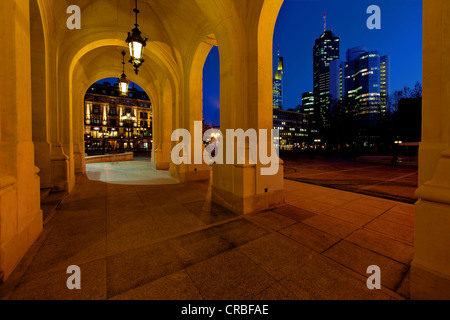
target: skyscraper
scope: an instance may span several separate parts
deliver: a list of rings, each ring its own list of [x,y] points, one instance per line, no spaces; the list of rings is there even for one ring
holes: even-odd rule
[[[278,67],[275,73],[275,77],[273,81],[273,108],[278,109],[283,109],[283,80],[284,68],[283,57],[280,57],[279,51],[278,53]]]
[[[313,69],[314,101],[315,105],[314,118],[310,121],[312,122],[311,133],[317,136],[321,130],[328,126],[328,116],[330,109],[331,100],[330,91],[330,64],[331,62],[340,58],[340,41],[339,37],[335,36],[332,31],[325,31],[319,38],[315,40],[315,44],[313,48]]]
[[[385,112],[387,108],[387,103],[388,97],[390,93],[390,82],[389,78],[390,74],[390,60],[389,56],[382,56],[380,59],[380,82],[381,104],[382,112]]]
[[[306,92],[302,94],[302,105],[299,111],[302,113],[304,113],[310,115],[312,118],[314,115],[314,93],[312,92]]]
[[[329,70],[330,69],[329,81],[330,89],[330,111],[334,112],[341,103],[345,93],[345,85],[344,78],[345,66],[345,62],[338,60],[334,60],[330,62]]]
[[[345,95],[347,102],[348,111],[358,115],[383,113],[386,109],[387,99],[389,92],[389,56],[380,56],[379,51],[369,51],[364,47],[357,47],[347,50],[347,59],[345,67]]]

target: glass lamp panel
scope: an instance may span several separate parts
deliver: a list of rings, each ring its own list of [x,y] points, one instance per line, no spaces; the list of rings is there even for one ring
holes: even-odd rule
[[[128,84],[125,82],[120,82],[120,90],[122,94],[126,94],[128,91]]]
[[[132,43],[133,53],[132,57],[136,60],[140,60],[142,58],[143,52],[143,47],[142,43],[141,43],[134,41]]]
[[[133,57],[133,41],[130,41],[129,44],[130,56]]]

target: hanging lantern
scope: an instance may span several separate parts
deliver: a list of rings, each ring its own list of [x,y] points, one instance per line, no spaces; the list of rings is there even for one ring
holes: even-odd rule
[[[130,82],[127,78],[127,77],[124,70],[125,64],[125,52],[122,52],[123,58],[123,63],[122,61],[123,67],[123,72],[120,78],[118,78],[119,89],[122,96],[126,96],[128,93],[128,89]]]
[[[130,55],[131,57],[129,62],[132,64],[135,69],[135,73],[138,74],[139,70],[138,71],[139,67],[143,64],[144,60],[143,58],[144,54],[144,49],[146,46],[147,38],[143,38],[141,34],[142,34],[138,27],[139,27],[138,20],[138,15],[140,12],[137,7],[137,0],[136,1],[136,7],[133,11],[135,12],[136,16],[136,20],[135,27],[132,31],[128,33],[128,37],[126,41],[129,47],[130,51]]]

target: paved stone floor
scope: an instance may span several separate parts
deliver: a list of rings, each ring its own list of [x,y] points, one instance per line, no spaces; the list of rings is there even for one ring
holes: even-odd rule
[[[345,190],[398,201],[407,202],[412,204],[416,202],[417,198],[414,194],[418,187],[418,171],[417,167],[407,167],[365,163],[345,160],[341,159],[321,158],[311,159],[307,157],[302,157],[295,160],[285,160],[285,177],[292,180]]]
[[[83,178],[74,191],[63,203],[45,227],[43,233],[5,284],[0,287],[0,299],[225,299],[403,299],[409,296],[409,266],[413,257],[413,245],[414,209],[412,205],[286,180],[286,205],[270,211],[241,217],[210,202],[210,187],[207,183],[148,185],[143,184],[129,185],[116,183],[121,179],[119,172],[128,172],[130,163],[106,165],[116,167],[115,174],[95,180]],[[371,291],[366,288],[367,268],[371,265],[378,265],[381,269],[382,290]],[[81,291],[71,291],[66,288],[67,269],[71,264],[81,267]],[[88,171],[99,170],[98,166],[90,166]],[[110,176],[115,183],[107,183]]]

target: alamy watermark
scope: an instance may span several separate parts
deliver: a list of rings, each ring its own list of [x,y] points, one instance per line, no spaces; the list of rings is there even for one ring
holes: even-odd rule
[[[75,265],[72,265],[67,268],[67,272],[66,273],[72,275],[67,279],[66,284],[66,285],[69,290],[81,290],[81,271],[80,267]]]
[[[248,164],[252,165],[261,164],[261,175],[269,176],[278,174],[279,168],[279,130],[274,130],[260,129],[258,133],[255,129],[250,129],[246,131],[242,129],[226,129],[225,150],[224,149],[224,136],[220,130],[211,129],[202,134],[203,123],[197,120],[194,124],[194,138],[192,139],[191,133],[185,129],[178,129],[173,132],[171,139],[174,142],[179,142],[172,150],[171,155],[172,161],[175,165],[188,164],[196,164],[200,165],[204,163],[211,164],[235,164],[244,165]],[[207,141],[213,134],[215,135],[214,148],[203,148],[203,143]]]
[[[68,29],[70,30],[74,30],[75,29],[80,30],[81,28],[81,10],[79,6],[76,5],[72,5],[67,8],[67,14],[71,14],[71,15],[67,20],[66,24]]]
[[[367,28],[370,30],[379,29],[377,30],[381,29],[381,10],[379,6],[375,5],[372,5],[367,8],[367,14],[368,14],[372,15],[368,18],[367,23]]]
[[[381,288],[381,270],[379,266],[375,265],[372,265],[367,268],[367,274],[371,274],[366,283],[367,283],[367,288],[371,290],[375,289],[380,290]]]

